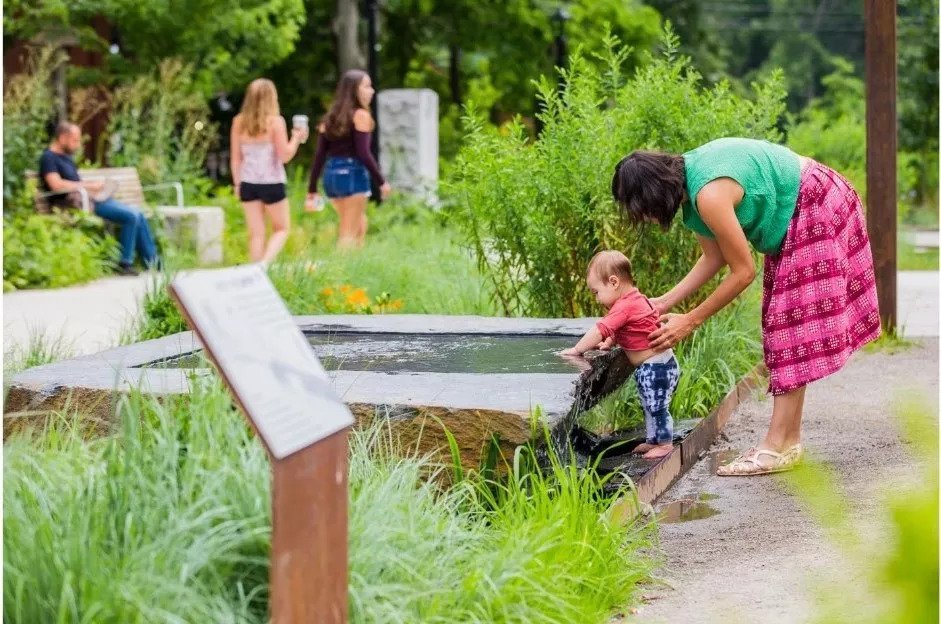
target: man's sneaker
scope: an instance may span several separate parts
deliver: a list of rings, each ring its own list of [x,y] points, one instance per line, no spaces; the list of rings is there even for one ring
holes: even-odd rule
[[[117,270],[117,275],[128,276],[138,276],[139,272],[131,265],[126,263],[119,263]]]

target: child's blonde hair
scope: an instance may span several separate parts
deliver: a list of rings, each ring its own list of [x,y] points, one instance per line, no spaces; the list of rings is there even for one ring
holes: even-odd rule
[[[590,277],[593,273],[603,281],[612,276],[616,276],[633,284],[632,267],[630,260],[622,252],[614,250],[605,250],[599,252],[593,256],[588,265],[587,274]]]
[[[246,135],[253,137],[258,136],[266,132],[268,128],[268,123],[271,116],[280,114],[277,92],[274,83],[270,80],[262,78],[251,81],[248,87],[241,107],[242,127]]]

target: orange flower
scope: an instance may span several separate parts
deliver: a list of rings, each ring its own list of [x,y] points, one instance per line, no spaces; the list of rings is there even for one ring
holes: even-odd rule
[[[329,297],[333,296],[334,292],[333,288],[328,287],[321,290],[321,294],[325,297]]]
[[[369,301],[369,298],[364,289],[358,288],[348,293],[346,297],[347,303],[348,303],[354,306],[361,307],[368,305]]]
[[[345,285],[341,285],[339,289],[341,293],[347,293],[351,291],[352,287],[347,284],[343,284]]]

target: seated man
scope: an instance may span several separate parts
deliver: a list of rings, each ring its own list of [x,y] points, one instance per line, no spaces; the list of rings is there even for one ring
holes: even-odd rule
[[[104,189],[105,182],[82,182],[72,156],[81,146],[81,134],[78,126],[69,122],[60,122],[56,127],[52,142],[40,158],[39,172],[43,187],[49,192],[62,193],[48,198],[51,206],[72,206],[68,194],[82,187],[93,197]],[[145,216],[137,209],[122,204],[114,199],[108,198],[94,202],[94,212],[97,216],[120,225],[119,241],[121,248],[119,271],[122,275],[136,275],[133,265],[136,250],[146,268],[157,267],[159,262],[155,243]]]

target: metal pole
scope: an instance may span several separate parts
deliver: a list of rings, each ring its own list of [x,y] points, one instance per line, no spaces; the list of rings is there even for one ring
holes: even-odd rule
[[[371,148],[374,156],[378,163],[379,157],[379,135],[380,131],[378,117],[378,106],[379,82],[378,52],[380,48],[378,40],[378,29],[377,18],[378,4],[377,0],[366,0],[367,27],[368,69],[376,94],[371,103],[372,115],[376,125],[373,134]]]
[[[896,329],[897,309],[897,186],[896,169],[897,135],[896,99],[897,95],[896,24],[896,0],[865,0],[866,113],[867,226],[872,248],[880,315],[884,330]]]
[[[567,59],[567,55],[566,40],[564,34],[563,34],[556,37],[555,41],[556,53],[556,58],[555,63],[556,67],[563,70],[566,69]],[[558,79],[558,85],[559,91],[564,90],[564,78],[560,75]]]
[[[460,79],[460,71],[462,56],[462,48],[453,44],[449,46],[449,85],[451,94],[452,102],[459,106],[462,106],[462,99]]]

